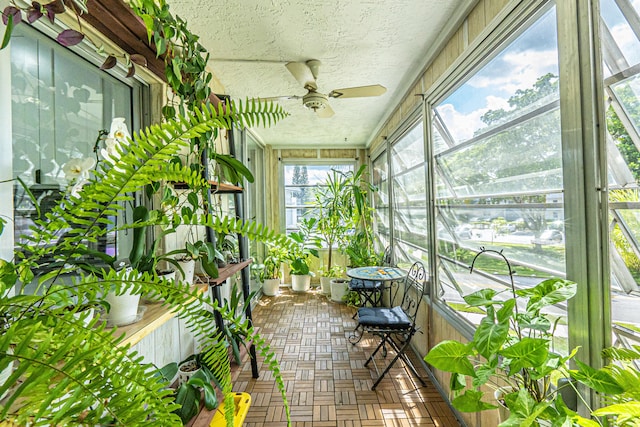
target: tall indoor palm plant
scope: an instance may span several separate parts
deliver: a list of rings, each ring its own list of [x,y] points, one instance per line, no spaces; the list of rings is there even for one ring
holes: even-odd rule
[[[0,395],[9,392],[0,405],[0,419],[12,421],[18,425],[181,425],[180,418],[173,413],[177,406],[168,385],[152,373],[154,369],[126,346],[119,346],[123,339],[113,330],[107,330],[100,320],[92,320],[87,327],[73,316],[76,310],[67,310],[65,302],[99,301],[109,289],[119,294],[128,290],[155,295],[186,321],[203,346],[203,355],[221,381],[227,398],[232,399],[226,342],[210,319],[207,300],[187,284],[175,284],[147,274],[104,266],[100,276],[77,269],[76,264],[85,263],[89,245],[110,231],[160,225],[185,223],[205,225],[219,232],[238,232],[263,241],[275,241],[282,246],[290,245],[289,240],[253,224],[246,224],[230,218],[217,218],[207,214],[196,216],[157,216],[132,224],[114,225],[109,218],[124,208],[121,203],[133,200],[132,194],[155,182],[185,182],[194,189],[206,185],[201,176],[190,168],[170,162],[180,149],[189,146],[189,141],[215,129],[274,122],[286,116],[279,107],[259,104],[237,105],[231,102],[223,110],[206,107],[135,134],[127,146],[118,148],[118,159],[112,163],[102,162],[86,185],[74,196],[65,198],[32,228],[32,236],[16,250],[13,262],[0,260],[0,329],[0,372],[15,361],[17,366],[6,382],[0,385]],[[247,324],[214,305],[238,330],[243,330],[265,359],[266,365],[274,367],[276,363],[264,342]],[[14,293],[15,284],[27,284],[36,280],[38,291],[34,294]],[[50,262],[47,272],[35,277],[33,271],[42,269],[44,262]],[[61,276],[74,274],[73,283],[63,282]],[[281,377],[275,375],[284,399],[284,388]],[[225,406],[232,409],[233,405],[230,399]]]

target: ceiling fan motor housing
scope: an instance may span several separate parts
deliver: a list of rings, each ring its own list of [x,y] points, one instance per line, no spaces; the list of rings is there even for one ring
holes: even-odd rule
[[[328,98],[327,95],[321,93],[315,92],[310,91],[310,92],[303,96],[303,105],[307,108],[314,110],[314,111],[325,108],[328,102]]]

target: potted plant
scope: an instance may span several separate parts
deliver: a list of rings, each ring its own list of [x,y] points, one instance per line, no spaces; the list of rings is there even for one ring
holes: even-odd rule
[[[218,277],[218,268],[216,254],[216,250],[212,243],[200,240],[193,243],[186,242],[185,247],[181,249],[177,249],[166,254],[163,258],[170,259],[172,256],[178,264],[178,272],[187,283],[192,284],[194,275],[196,262],[199,262],[202,269],[206,274],[213,278]]]
[[[334,266],[328,269],[322,268],[320,270],[320,278],[321,290],[324,295],[331,296],[331,281],[342,277],[345,271],[344,267],[338,266]]]
[[[330,282],[331,296],[331,301],[342,303],[348,291],[348,286],[351,279],[343,278],[332,278]]]
[[[289,262],[292,284],[292,290],[298,292],[306,292],[310,287],[310,280],[314,273],[310,271],[310,267],[311,257],[319,257],[318,250],[320,247],[319,239],[312,234],[317,221],[315,218],[304,218],[300,224],[299,231],[288,234],[295,243],[295,245],[289,253],[287,258]]]
[[[346,235],[352,227],[352,208],[351,175],[333,169],[325,181],[314,190],[314,213],[317,219],[316,230],[321,239],[326,246],[328,251],[327,260],[326,273],[332,272],[333,266],[333,252],[334,246],[343,247]],[[339,275],[327,276],[320,277],[339,277]]]
[[[483,400],[486,386],[503,390],[501,402],[509,412],[509,416],[501,425],[508,426],[523,425],[523,421],[542,420],[553,421],[571,419],[567,409],[554,386],[553,379],[569,376],[566,364],[576,354],[576,348],[565,357],[553,351],[553,338],[558,322],[544,311],[575,296],[577,283],[557,278],[546,279],[533,288],[516,290],[513,283],[511,265],[502,253],[483,249],[474,258],[471,269],[479,255],[491,252],[502,257],[506,263],[511,276],[511,289],[501,292],[486,288],[463,297],[468,305],[486,313],[476,330],[473,339],[467,343],[451,340],[440,342],[429,351],[424,360],[435,368],[451,373],[452,406],[463,412],[473,412],[498,408],[494,404]]]
[[[263,294],[267,296],[273,296],[277,295],[279,288],[282,276],[281,264],[286,258],[286,253],[284,249],[276,245],[270,245],[266,256],[263,263],[264,267],[261,273],[261,277],[263,282]]]
[[[237,252],[237,240],[232,234],[222,233],[216,233],[216,253],[217,263],[218,267],[225,267],[233,258],[233,254]]]
[[[219,404],[215,389],[213,384],[219,384],[213,373],[211,368],[204,362],[202,354],[194,354],[179,363],[173,362],[164,366],[158,371],[157,376],[170,385],[177,376],[178,382],[176,388],[173,392],[175,400],[179,407],[174,410],[174,413],[180,417],[183,425],[185,425],[195,417],[200,411],[200,407],[201,395],[204,399],[205,407],[209,410],[215,409]]]

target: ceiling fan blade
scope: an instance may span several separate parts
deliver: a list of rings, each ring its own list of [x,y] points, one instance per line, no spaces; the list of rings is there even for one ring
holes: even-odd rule
[[[309,86],[315,90],[317,89],[317,85],[311,69],[306,63],[298,62],[288,62],[285,66],[301,85],[309,90]]]
[[[335,113],[331,106],[327,103],[324,108],[317,110],[316,111],[317,116],[321,118],[327,118],[332,117]]]
[[[253,98],[256,100],[260,102],[267,101],[273,101],[294,100],[300,99],[303,97],[301,96],[296,95],[292,95],[290,96],[285,96],[267,97]]]
[[[373,85],[357,87],[345,88],[332,90],[328,95],[329,97],[338,98],[347,98],[364,97],[368,97],[379,96],[385,93],[387,89],[385,87],[378,84],[379,85]]]

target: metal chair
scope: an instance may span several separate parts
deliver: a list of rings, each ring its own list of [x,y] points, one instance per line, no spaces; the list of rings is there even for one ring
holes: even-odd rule
[[[385,357],[387,344],[395,354],[375,381],[371,389],[374,390],[398,359],[402,359],[405,365],[419,380],[422,384],[426,385],[414,366],[405,353],[413,336],[417,332],[416,321],[418,311],[426,291],[426,271],[421,262],[415,262],[409,271],[403,282],[393,285],[391,308],[383,307],[360,307],[357,312],[358,324],[349,339],[354,346],[359,341],[365,333],[377,334],[382,338],[379,344],[365,363],[367,367],[381,348]]]
[[[360,298],[360,303],[363,307],[368,304],[373,307],[380,306],[382,296],[385,286],[383,281],[377,281],[357,279],[351,279],[349,286],[349,291],[357,292]],[[392,250],[390,246],[385,248],[382,260],[382,266],[392,266]]]

